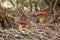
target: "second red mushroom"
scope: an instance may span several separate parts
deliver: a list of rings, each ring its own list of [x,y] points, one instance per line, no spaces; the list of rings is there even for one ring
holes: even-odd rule
[[[26,21],[18,20],[17,19],[17,23],[19,23],[19,30],[20,30],[25,27],[22,26],[28,23]]]

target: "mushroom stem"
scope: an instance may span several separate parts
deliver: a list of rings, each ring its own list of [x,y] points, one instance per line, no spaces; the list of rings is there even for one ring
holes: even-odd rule
[[[42,24],[44,21],[45,15],[38,15],[39,20]]]
[[[22,25],[20,24],[19,23],[19,28],[17,29],[21,30],[22,29]]]

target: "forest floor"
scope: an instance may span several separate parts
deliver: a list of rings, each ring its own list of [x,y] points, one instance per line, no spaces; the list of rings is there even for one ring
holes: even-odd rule
[[[0,17],[1,15],[0,19],[4,20],[3,21],[3,22],[4,23],[0,24],[0,40],[60,40],[60,14],[58,13],[59,14],[55,14],[47,15],[44,20],[46,21],[44,23],[40,23],[38,17],[34,15],[36,14],[34,14],[35,12],[30,13],[32,12],[24,12],[21,14],[22,13],[18,13],[14,11],[15,12],[12,12],[6,13],[6,16],[5,13],[2,13],[0,11]],[[17,30],[17,27],[19,27],[19,24],[15,21],[18,19],[23,20],[28,22],[28,24],[24,25],[26,27],[21,29],[22,30]],[[1,25],[4,26],[4,27],[2,27],[5,29],[1,29]],[[5,26],[7,26],[6,28]],[[16,11],[17,11],[17,10],[16,9]],[[27,11],[28,11],[28,10],[27,9]],[[1,23],[1,20],[0,22]],[[10,29],[10,27],[11,27],[11,28]],[[6,29],[7,28],[9,29]]]
[[[46,25],[42,26],[44,25],[42,25],[34,27],[30,29],[23,28],[22,30],[11,29],[7,30],[9,29],[1,30],[0,35],[0,40],[60,40],[60,28],[58,28],[57,24],[53,25],[48,25],[50,24]]]
[[[35,20],[27,20],[27,19],[23,17],[23,19],[26,19],[29,23],[28,25],[27,23],[27,28],[22,28],[21,30],[13,29],[14,28],[10,29],[6,29],[2,30],[0,28],[0,40],[60,40],[60,23],[47,23],[47,22],[40,24],[42,23],[37,23],[34,21],[38,20],[33,17],[31,15],[29,19],[31,18]]]

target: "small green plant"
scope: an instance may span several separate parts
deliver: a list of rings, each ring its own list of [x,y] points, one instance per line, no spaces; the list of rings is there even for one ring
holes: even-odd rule
[[[11,0],[10,1],[10,2],[15,8],[15,3]]]
[[[33,40],[30,36],[28,39],[29,40]]]

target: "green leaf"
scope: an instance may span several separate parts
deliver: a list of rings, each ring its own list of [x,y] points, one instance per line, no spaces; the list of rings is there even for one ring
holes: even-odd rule
[[[30,38],[29,36],[28,40],[32,40],[31,36]]]
[[[10,3],[14,6],[15,6],[14,2],[11,0],[10,1]]]

